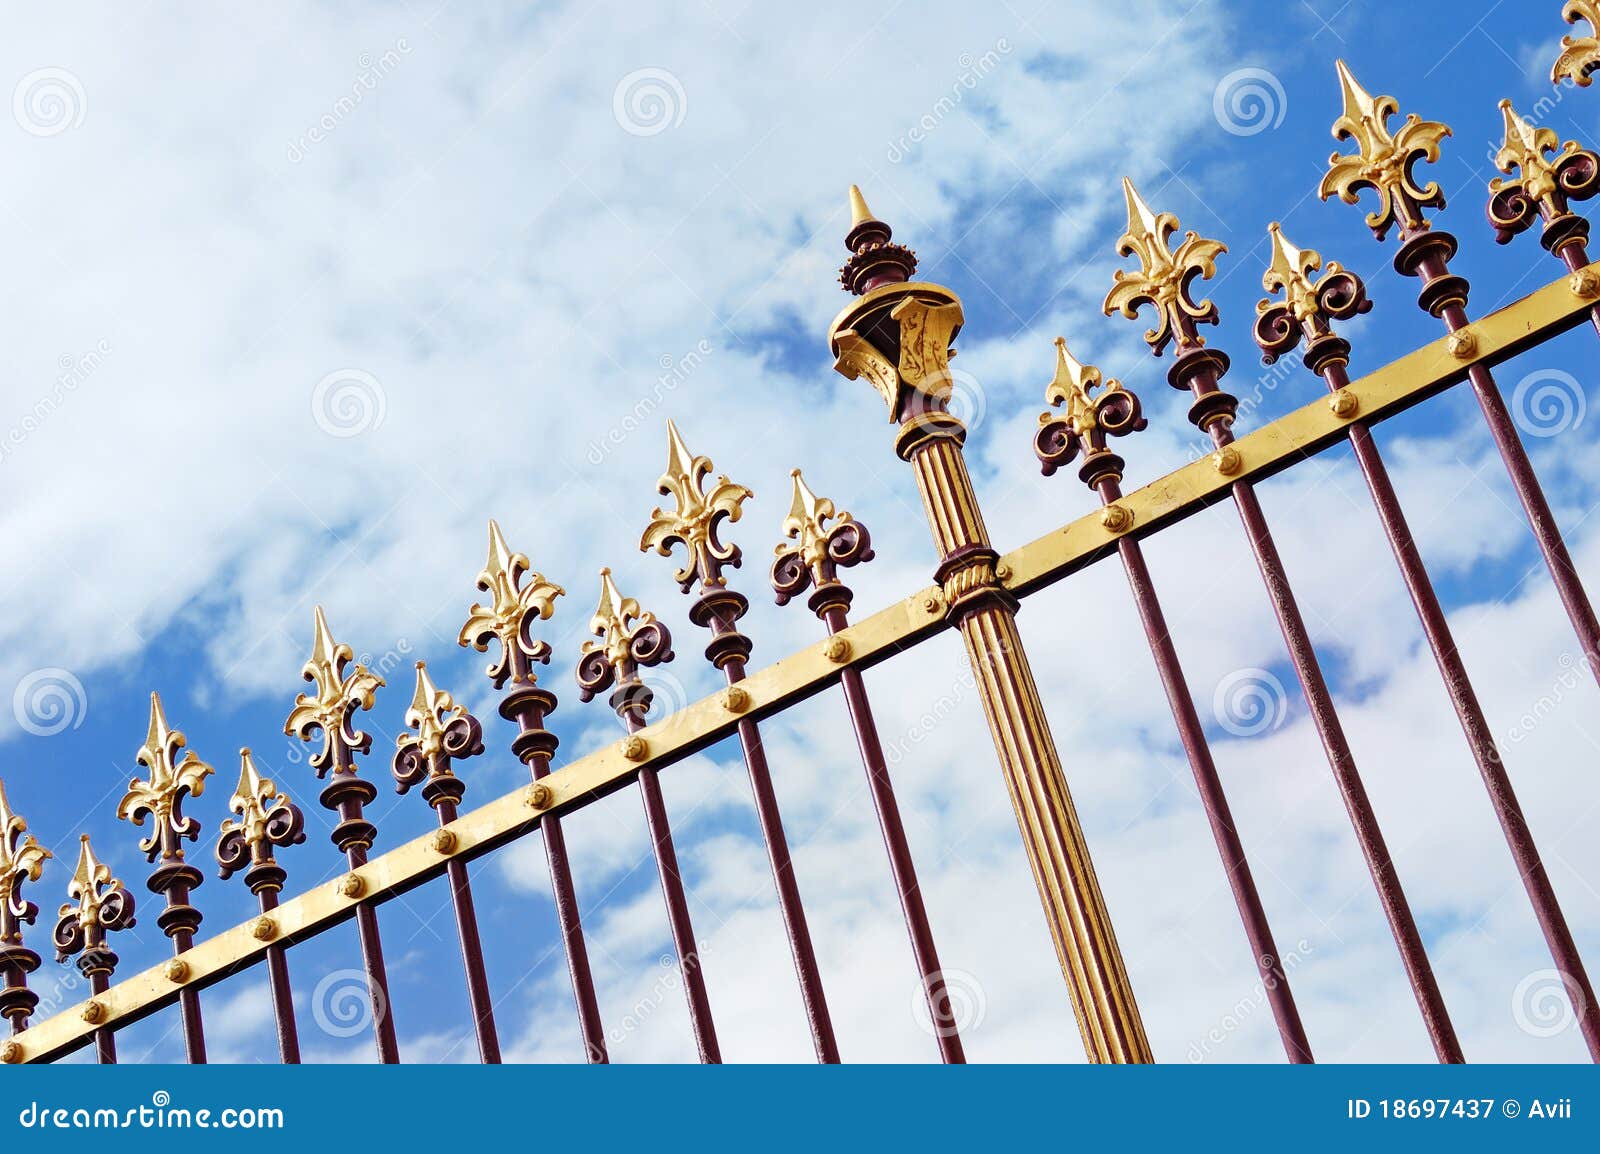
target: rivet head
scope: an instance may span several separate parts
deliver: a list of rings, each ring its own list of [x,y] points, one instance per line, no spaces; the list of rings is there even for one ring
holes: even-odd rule
[[[1475,334],[1466,328],[1450,334],[1446,342],[1447,349],[1451,355],[1457,359],[1464,360],[1472,358],[1478,352],[1478,342]]]
[[[725,708],[732,713],[742,713],[749,709],[751,702],[751,698],[747,690],[739,686],[731,686],[724,691],[723,698]]]
[[[1346,389],[1341,388],[1333,393],[1329,398],[1329,408],[1336,415],[1342,418],[1348,418],[1354,415],[1359,409],[1359,402],[1357,397]]]
[[[259,941],[265,942],[273,940],[277,934],[277,926],[273,919],[267,916],[260,916],[251,925],[251,936]]]
[[[924,611],[930,613],[936,613],[941,609],[942,603],[941,599],[937,594],[929,593],[922,596],[921,605]]]
[[[106,1015],[106,1007],[98,1001],[91,1000],[85,1004],[81,1012],[82,1021],[92,1025],[102,1022]]]
[[[620,749],[623,757],[629,761],[636,762],[644,760],[648,755],[648,745],[644,739],[636,735],[631,735],[621,742]]]
[[[1242,456],[1234,446],[1230,445],[1220,449],[1212,455],[1212,461],[1218,473],[1224,476],[1230,476],[1240,471],[1243,465]]]
[[[1579,298],[1586,299],[1600,295],[1600,276],[1590,269],[1582,269],[1572,275],[1568,283],[1570,291]]]
[[[168,961],[163,969],[163,974],[167,980],[176,984],[185,982],[190,977],[190,968],[187,962],[179,958],[175,958]]]
[[[1013,575],[1012,567],[1004,563],[996,565],[994,570],[996,579],[1002,583],[1008,581]]]
[[[1121,532],[1128,528],[1133,522],[1133,514],[1124,506],[1113,504],[1105,507],[1101,513],[1101,523],[1109,532]]]
[[[835,636],[828,640],[824,648],[824,656],[830,661],[836,663],[843,663],[851,656],[851,647],[849,641],[843,637]]]
[[[553,800],[553,793],[549,786],[541,782],[529,787],[525,800],[528,807],[537,810],[542,810],[548,807]]]
[[[338,892],[344,897],[353,899],[359,897],[365,892],[366,886],[360,875],[352,872],[345,875],[338,883]]]
[[[430,844],[433,850],[441,854],[449,854],[455,850],[457,843],[457,837],[453,831],[441,828],[435,831],[430,840]]]
[[[0,1062],[10,1064],[20,1063],[24,1054],[21,1045],[8,1039],[0,1047]]]

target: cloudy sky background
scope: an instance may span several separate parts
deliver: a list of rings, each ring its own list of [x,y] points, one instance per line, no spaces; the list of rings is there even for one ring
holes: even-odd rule
[[[972,466],[997,545],[1019,546],[1093,505],[1070,473],[1039,479],[1029,445],[1057,333],[1142,395],[1152,426],[1125,445],[1132,488],[1187,460],[1196,439],[1134,323],[1099,316],[1124,215],[1116,179],[1131,174],[1154,207],[1230,245],[1213,292],[1249,430],[1316,397],[1322,386],[1294,365],[1262,371],[1249,341],[1269,222],[1365,275],[1377,308],[1349,329],[1360,374],[1439,334],[1351,207],[1318,203],[1342,54],[1371,89],[1456,129],[1436,170],[1480,314],[1553,279],[1559,269],[1531,236],[1496,250],[1482,212],[1503,95],[1587,144],[1600,139],[1600,93],[1549,88],[1560,4],[1417,3],[1402,17],[1378,2],[814,6],[801,19],[751,6],[436,5],[219,8],[177,16],[107,6],[28,16],[0,46],[13,115],[0,124],[3,333],[0,673],[0,765],[12,802],[59,857],[32,892],[46,912],[28,940],[43,952],[82,829],[141,898],[141,923],[116,943],[128,974],[165,956],[136,831],[111,817],[143,737],[149,689],[218,775],[192,811],[207,827],[195,857],[207,863],[243,745],[308,811],[311,841],[282,855],[294,890],[340,871],[304,754],[280,735],[320,602],[338,636],[387,672],[363,774],[384,785],[416,658],[484,720],[490,754],[464,767],[470,806],[523,782],[478,655],[455,648],[491,517],[568,595],[548,627],[563,760],[618,736],[603,703],[579,706],[571,674],[604,565],[676,631],[678,660],[652,678],[665,704],[694,701],[718,684],[665,560],[636,552],[665,456],[664,419],[757,496],[736,528],[758,666],[819,635],[803,605],[771,606],[764,575],[795,467],[873,529],[879,559],[850,575],[863,615],[926,583],[935,561],[913,484],[872,391],[834,376],[826,348],[852,180],[966,307],[959,380]],[[1336,448],[1261,490],[1469,1060],[1582,1060],[1584,1048],[1549,986],[1550,963],[1357,472]],[[1158,1059],[1281,1060],[1281,1049],[1122,576],[1113,562],[1029,599],[1021,623]],[[1429,1046],[1231,506],[1220,505],[1146,545],[1190,683],[1208,724],[1239,673],[1288,689],[1258,733],[1211,725],[1217,759],[1319,1059],[1430,1060]],[[1600,949],[1600,821],[1594,691],[1472,399],[1461,393],[1382,426],[1381,443],[1581,948]],[[1083,1053],[959,644],[944,636],[867,674],[945,967],[960,976],[972,1060],[1081,1060]],[[937,1050],[917,1020],[918,986],[841,698],[829,692],[762,726],[845,1059],[932,1061]],[[662,774],[727,1059],[809,1061],[809,1042],[736,745]],[[614,1060],[693,1058],[638,801],[629,789],[565,822]],[[574,1061],[581,1053],[537,835],[473,866],[507,1057]],[[1499,370],[1583,573],[1598,574],[1593,335],[1584,329]],[[402,1051],[411,1060],[474,1059],[447,892],[435,884],[381,909]],[[356,933],[348,926],[291,953],[307,1058],[364,1060],[372,1050],[348,999]],[[263,975],[255,971],[203,995],[214,1060],[275,1060]],[[431,826],[426,804],[386,791],[373,808],[381,851]],[[168,1012],[122,1033],[124,1058],[181,1059],[177,1016]],[[210,878],[196,898],[213,930],[248,916],[246,887]],[[29,714],[30,691],[77,682],[65,719]],[[63,972],[49,959],[33,985],[49,995]]]

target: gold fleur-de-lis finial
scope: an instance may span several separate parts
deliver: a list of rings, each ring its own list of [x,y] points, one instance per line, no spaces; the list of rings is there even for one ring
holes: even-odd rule
[[[1600,66],[1600,3],[1595,0],[1568,0],[1562,11],[1563,20],[1575,26],[1580,19],[1590,24],[1590,35],[1580,36],[1564,35],[1560,43],[1561,50],[1551,70],[1551,84],[1559,84],[1562,79],[1569,79],[1582,88],[1592,84],[1592,75]]]
[[[1494,157],[1497,168],[1508,176],[1490,180],[1488,213],[1499,243],[1505,244],[1543,217],[1546,221],[1543,240],[1559,256],[1567,244],[1583,245],[1588,229],[1569,210],[1570,201],[1588,199],[1600,191],[1600,156],[1570,140],[1563,144],[1554,129],[1535,126],[1516,112],[1509,99],[1500,102],[1505,128],[1504,143]]]
[[[1283,293],[1286,304],[1297,320],[1305,323],[1319,312],[1317,298],[1317,281],[1312,277],[1322,266],[1322,259],[1318,251],[1296,247],[1284,234],[1278,221],[1268,224],[1272,247],[1272,258],[1262,280],[1264,290],[1270,294]],[[1258,313],[1266,311],[1273,303],[1269,300],[1261,300],[1257,307]],[[1339,266],[1335,262],[1329,265],[1329,273],[1337,272]]]
[[[1106,448],[1106,436],[1122,436],[1146,427],[1139,399],[1116,379],[1106,379],[1098,367],[1080,362],[1071,352],[1064,338],[1058,336],[1054,342],[1057,353],[1055,375],[1044,391],[1046,403],[1064,410],[1059,414],[1042,413],[1034,447],[1047,475],[1082,454],[1085,462],[1079,473],[1092,486],[1105,476],[1121,476],[1122,460]]]
[[[282,793],[274,781],[261,775],[250,749],[246,747],[240,749],[241,769],[238,785],[229,800],[229,809],[239,820],[225,819],[219,828],[222,841],[237,837],[248,851],[262,860],[269,860],[271,856],[268,846],[287,844],[284,835],[277,832],[279,827],[292,826],[297,832],[300,824],[289,797]]]
[[[416,666],[416,684],[413,699],[405,714],[405,722],[414,732],[397,736],[397,746],[415,745],[423,756],[430,757],[442,752],[446,731],[453,722],[466,719],[467,713],[464,707],[456,703],[450,693],[437,688],[427,671],[425,662],[417,661]]]
[[[1336,140],[1353,140],[1356,151],[1349,153],[1333,152],[1318,192],[1323,201],[1336,194],[1347,204],[1357,204],[1362,189],[1374,189],[1379,205],[1365,220],[1381,240],[1398,218],[1404,231],[1419,231],[1427,228],[1422,209],[1443,207],[1444,194],[1437,181],[1419,186],[1412,171],[1419,160],[1437,161],[1442,140],[1452,134],[1448,126],[1438,122],[1421,120],[1415,113],[1407,115],[1398,132],[1391,134],[1387,121],[1398,112],[1398,103],[1389,95],[1374,97],[1358,83],[1343,60],[1337,61],[1337,69],[1343,96],[1343,110],[1331,129]]]
[[[800,468],[790,470],[793,481],[791,507],[781,526],[786,541],[776,545],[771,579],[779,604],[783,604],[812,584],[818,589],[835,591],[824,603],[812,605],[820,615],[830,603],[848,608],[849,594],[838,582],[837,571],[840,566],[851,566],[872,559],[870,536],[865,527],[845,511],[839,511],[831,499],[817,496],[807,484]]]
[[[534,683],[533,664],[548,662],[552,650],[546,642],[532,639],[528,630],[535,621],[549,619],[554,611],[554,599],[565,592],[532,568],[527,556],[510,550],[496,521],[490,519],[488,561],[477,578],[477,587],[492,596],[488,606],[474,602],[458,637],[458,643],[486,653],[491,642],[500,642],[500,654],[486,669],[497,688],[507,681]]]
[[[303,679],[314,684],[314,693],[299,693],[285,724],[284,733],[310,743],[319,734],[323,747],[309,759],[320,778],[331,768],[350,766],[352,754],[370,748],[371,737],[352,726],[353,712],[372,708],[376,689],[386,684],[382,678],[355,661],[352,647],[334,640],[320,604],[314,610],[314,650],[302,670]]]
[[[28,831],[27,822],[12,810],[5,792],[4,783],[0,780],[0,941],[15,943],[20,941],[20,924],[31,920],[35,908],[22,897],[22,885],[28,881],[37,881],[41,875],[44,861],[53,856]]]
[[[59,958],[64,961],[88,945],[97,944],[101,931],[124,929],[133,925],[134,902],[130,892],[94,854],[88,833],[80,836],[80,855],[76,869],[67,889],[69,901],[60,907],[55,935]]]
[[[182,733],[169,727],[159,695],[152,691],[149,726],[146,741],[136,755],[136,762],[147,769],[148,779],[134,778],[118,806],[117,817],[143,827],[147,817],[152,821],[151,833],[139,844],[152,861],[160,854],[170,859],[182,859],[181,838],[196,840],[200,824],[182,814],[182,803],[187,796],[203,794],[205,779],[215,771],[192,751],[185,753],[186,739]]]
[[[1217,323],[1217,307],[1208,299],[1196,303],[1190,294],[1195,279],[1210,280],[1216,273],[1216,258],[1228,250],[1224,244],[1189,231],[1174,250],[1170,240],[1180,225],[1173,213],[1153,213],[1127,177],[1122,180],[1128,211],[1128,227],[1116,243],[1119,256],[1135,256],[1141,265],[1139,271],[1115,270],[1114,283],[1102,306],[1106,316],[1118,311],[1134,320],[1143,304],[1153,305],[1157,313],[1155,325],[1144,334],[1154,353],[1159,356],[1169,342],[1176,338],[1180,347],[1204,343],[1195,330],[1198,323]]]
[[[830,524],[848,523],[854,520],[848,512],[839,513],[831,499],[817,497],[806,483],[801,470],[797,468],[792,470],[793,488],[791,508],[780,526],[785,537],[797,543],[793,546],[778,545],[774,551],[779,555],[791,551],[797,552],[802,563],[810,569],[816,582],[821,585],[829,579],[828,554]]]
[[[654,549],[663,556],[670,556],[675,543],[685,546],[686,563],[674,576],[686,592],[698,580],[702,586],[724,586],[723,566],[739,564],[740,548],[720,541],[717,533],[723,520],[738,521],[743,501],[754,496],[749,489],[730,480],[726,475],[719,475],[709,493],[704,492],[704,480],[713,468],[710,458],[691,454],[672,421],[667,422],[669,445],[668,470],[658,479],[658,493],[675,498],[676,507],[670,514],[657,507],[640,541],[641,552]]]
[[[1321,365],[1346,358],[1350,347],[1341,340],[1329,342],[1329,320],[1343,320],[1371,310],[1361,278],[1335,261],[1324,262],[1318,251],[1298,248],[1284,235],[1278,221],[1268,225],[1273,254],[1262,278],[1263,289],[1270,294],[1283,294],[1283,300],[1262,299],[1258,302],[1255,338],[1269,364],[1307,339],[1317,340],[1318,355],[1314,359]]]
[[[611,569],[606,566],[600,570],[601,594],[596,610],[589,624],[590,631],[597,639],[584,642],[581,651],[584,656],[597,652],[603,653],[607,662],[618,675],[634,660],[631,650],[637,631],[657,622],[654,612],[643,611],[635,598],[622,596],[614,582]]]

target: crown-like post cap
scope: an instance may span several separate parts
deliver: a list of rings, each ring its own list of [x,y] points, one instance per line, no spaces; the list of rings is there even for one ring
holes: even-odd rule
[[[892,243],[892,230],[890,226],[873,216],[858,186],[851,184],[849,192],[851,227],[844,242],[851,255],[840,270],[840,281],[845,290],[856,295],[862,295],[882,285],[907,282],[916,271],[917,261],[914,252],[902,245]]]

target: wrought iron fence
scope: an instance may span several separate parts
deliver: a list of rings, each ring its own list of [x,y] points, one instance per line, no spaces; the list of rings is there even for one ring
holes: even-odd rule
[[[750,603],[728,580],[742,550],[723,536],[751,494],[692,451],[669,422],[669,461],[640,549],[685,557],[675,575],[726,689],[656,721],[641,671],[673,657],[668,625],[618,590],[608,569],[576,670],[581,701],[606,693],[628,736],[558,769],[548,719],[558,699],[538,678],[553,651],[538,635],[563,593],[488,524],[488,556],[459,643],[483,651],[529,784],[465,813],[456,762],[485,753],[483,727],[418,665],[391,776],[400,794],[418,787],[439,828],[374,858],[377,828],[365,815],[379,788],[359,771],[373,744],[357,723],[383,684],[315,612],[313,649],[284,731],[308,742],[347,873],[287,900],[275,850],[305,841],[303,814],[245,751],[214,854],[222,879],[239,874],[260,904],[255,919],[205,938],[192,896],[204,875],[185,853],[202,828],[183,808],[215,771],[187,748],[152,693],[149,732],[117,815],[140,826],[171,959],[115,982],[115,934],[134,923],[135,899],[84,839],[53,936],[59,962],[73,960],[90,985],[86,1001],[38,1022],[28,978],[43,961],[23,940],[39,909],[23,894],[49,857],[0,793],[0,1012],[13,1028],[0,1053],[6,1063],[50,1061],[87,1045],[112,1063],[118,1029],[177,1004],[189,1062],[206,1061],[200,991],[265,961],[283,1062],[300,1060],[289,964],[292,946],[354,918],[379,1059],[399,1061],[378,918],[382,903],[443,875],[452,895],[479,1057],[498,1063],[500,1050],[466,864],[538,829],[543,844],[582,1037],[592,1062],[608,1053],[560,822],[598,798],[636,786],[645,812],[695,1042],[703,1062],[722,1056],[658,773],[717,741],[738,736],[818,1061],[841,1059],[760,732],[760,721],[835,684],[843,690],[941,1058],[962,1062],[963,1047],[861,672],[949,628],[961,633],[1089,1058],[1147,1062],[1151,1050],[1014,617],[1020,600],[1116,553],[1122,563],[1289,1061],[1311,1062],[1313,1053],[1143,554],[1140,541],[1215,503],[1235,505],[1438,1059],[1461,1062],[1461,1048],[1254,485],[1343,440],[1351,445],[1591,1055],[1600,1060],[1600,1008],[1370,427],[1462,382],[1474,393],[1591,670],[1600,668],[1600,626],[1491,372],[1496,364],[1589,320],[1600,333],[1600,268],[1587,255],[1588,224],[1570,205],[1600,192],[1600,156],[1501,105],[1506,130],[1487,215],[1500,244],[1533,228],[1564,270],[1557,280],[1493,314],[1471,320],[1468,283],[1449,269],[1459,242],[1427,219],[1445,197],[1417,168],[1436,159],[1450,130],[1371,95],[1338,63],[1343,106],[1333,134],[1353,148],[1333,154],[1319,194],[1352,203],[1375,194],[1366,222],[1380,242],[1396,233],[1395,269],[1420,281],[1419,305],[1443,323],[1444,336],[1357,380],[1347,374],[1351,345],[1334,326],[1371,308],[1359,276],[1290,242],[1276,223],[1253,335],[1267,363],[1296,352],[1329,395],[1241,437],[1237,400],[1222,387],[1230,360],[1198,331],[1221,321],[1214,303],[1194,295],[1227,250],[1152,209],[1125,179],[1128,225],[1116,248],[1137,264],[1115,274],[1104,312],[1154,316],[1144,338],[1157,358],[1171,352],[1168,383],[1192,395],[1189,417],[1213,451],[1147,486],[1122,492],[1123,461],[1108,443],[1146,427],[1136,394],[1075,358],[1061,338],[1033,449],[1046,475],[1073,464],[1101,508],[1005,555],[992,546],[963,457],[964,424],[950,410],[952,344],[964,321],[960,300],[941,285],[913,280],[918,263],[853,188],[842,285],[854,298],[828,330],[839,373],[872,386],[888,408],[897,455],[912,467],[941,560],[930,586],[851,625],[843,570],[873,557],[868,529],[809,488],[798,468],[769,583],[780,605],[802,596],[826,635],[815,644],[751,673],[752,642],[738,627]],[[1588,87],[1600,61],[1597,37],[1565,37],[1552,77]],[[1600,4],[1569,0],[1564,16],[1600,27]]]

